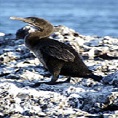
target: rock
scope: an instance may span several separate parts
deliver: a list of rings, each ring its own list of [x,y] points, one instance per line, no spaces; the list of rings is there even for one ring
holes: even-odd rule
[[[114,85],[114,86],[118,87],[118,71],[117,71],[113,73],[108,75],[109,76],[104,77],[102,81],[103,81],[104,84]]]
[[[97,118],[104,117],[102,118],[118,117],[118,56],[118,38],[114,38],[107,36],[105,37],[87,36],[82,35],[67,27],[63,26],[55,26],[56,28],[55,32],[50,36],[53,40],[58,40],[64,43],[73,47],[77,52],[81,54],[83,60],[90,69],[97,75],[101,75],[105,78],[100,82],[96,82],[89,78],[88,79],[75,77],[71,77],[71,83],[65,83],[57,85],[50,85],[42,84],[36,88],[32,88],[28,85],[32,85],[37,82],[42,81],[50,81],[51,77],[49,72],[45,69],[37,58],[25,47],[23,39],[16,39],[14,34],[5,34],[0,36],[0,105],[0,117],[21,118],[33,118],[46,117],[50,118],[55,117],[65,118],[90,117]],[[65,80],[68,78],[64,76],[59,76],[59,81]],[[25,29],[27,31],[35,29],[30,29],[30,26],[25,26],[21,30]]]
[[[5,36],[5,33],[0,32],[0,36]]]

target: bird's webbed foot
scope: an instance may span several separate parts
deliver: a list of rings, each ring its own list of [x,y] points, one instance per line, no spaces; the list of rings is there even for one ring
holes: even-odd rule
[[[52,81],[44,83],[50,85],[55,85],[65,83],[70,83],[71,78],[70,76],[67,80],[63,81],[56,82],[54,81],[55,82]]]
[[[56,81],[44,82],[38,82],[32,85],[29,85],[30,87],[35,88],[40,86],[41,84],[54,85],[65,83],[70,83],[70,81],[71,77],[70,76],[67,80],[63,81],[55,82]]]

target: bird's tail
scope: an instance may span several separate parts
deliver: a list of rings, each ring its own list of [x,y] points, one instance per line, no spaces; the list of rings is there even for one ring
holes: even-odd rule
[[[101,76],[96,75],[92,74],[90,75],[89,76],[89,77],[96,81],[100,82],[101,81],[103,77]]]

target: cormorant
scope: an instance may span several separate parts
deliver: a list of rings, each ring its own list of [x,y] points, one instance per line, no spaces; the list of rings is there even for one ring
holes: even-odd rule
[[[33,17],[20,18],[18,17],[11,17],[11,19],[15,20],[19,20],[27,23],[36,28],[37,29],[33,32],[29,32],[27,35],[27,32],[22,32],[19,30],[20,33],[23,33],[22,37],[23,36],[25,40],[25,44],[36,56],[41,62],[44,66],[46,68],[47,68],[52,75],[52,78],[50,82],[41,82],[44,83],[49,84],[51,85],[59,83],[63,83],[61,82],[56,82],[58,78],[59,75],[64,75],[66,76],[91,78],[96,81],[99,81],[103,78],[100,76],[94,75],[91,70],[90,71],[86,65],[85,65],[83,61],[80,57],[78,53],[72,47],[65,44],[56,40],[50,39],[49,36],[54,32],[54,28],[52,24],[45,20],[41,18]],[[68,78],[65,82],[69,81],[69,79]],[[18,31],[17,34],[19,34]]]

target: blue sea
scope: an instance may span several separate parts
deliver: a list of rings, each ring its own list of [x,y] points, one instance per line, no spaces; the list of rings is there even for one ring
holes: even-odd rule
[[[73,29],[83,35],[91,35],[106,36],[118,37],[118,0],[0,0],[0,32],[7,33],[15,33],[17,29],[18,29],[27,24],[25,24],[19,21],[14,21],[9,19],[10,16],[26,17],[31,16],[35,16],[43,18],[49,21],[54,25],[64,25],[68,27]]]

